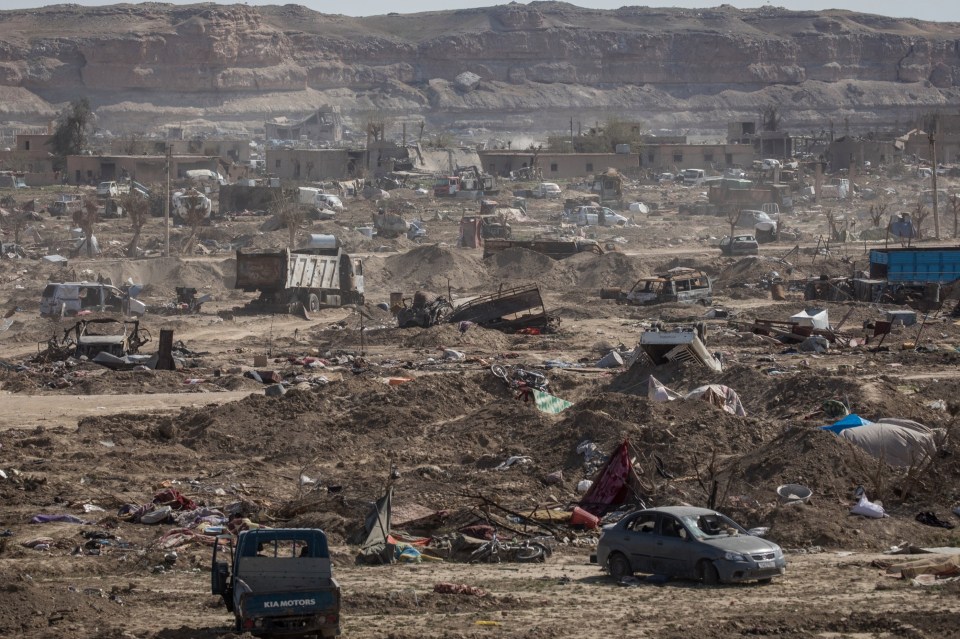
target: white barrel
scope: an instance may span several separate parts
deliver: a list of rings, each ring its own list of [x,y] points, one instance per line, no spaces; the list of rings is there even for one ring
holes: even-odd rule
[[[339,245],[337,237],[331,234],[310,234],[307,246],[310,248],[331,249],[336,249]]]

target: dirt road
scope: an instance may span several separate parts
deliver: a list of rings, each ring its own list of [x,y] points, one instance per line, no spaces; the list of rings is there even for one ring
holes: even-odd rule
[[[195,392],[144,394],[135,396],[125,395],[95,395],[61,396],[52,401],[50,397],[17,395],[0,391],[0,402],[14,409],[0,411],[0,431],[21,428],[33,428],[39,426],[46,428],[59,427],[75,427],[79,419],[89,416],[119,413],[144,413],[176,410],[183,407],[196,407],[211,404],[220,404],[237,400],[249,395],[251,391],[226,391],[217,393]]]

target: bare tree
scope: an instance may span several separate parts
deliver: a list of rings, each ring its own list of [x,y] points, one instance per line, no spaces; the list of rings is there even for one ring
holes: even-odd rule
[[[133,234],[126,250],[127,257],[137,257],[138,253],[138,244],[142,229],[150,215],[150,202],[142,196],[134,192],[131,192],[124,195],[120,200],[120,204],[126,213],[132,227]]]
[[[81,210],[74,211],[73,218],[74,223],[81,228],[85,239],[84,241],[87,257],[94,257],[93,244],[95,226],[99,219],[99,203],[94,199],[88,198],[84,200]]]
[[[305,214],[303,209],[300,204],[287,194],[280,193],[275,195],[270,207],[272,214],[277,216],[284,224],[288,231],[289,235],[289,241],[288,245],[291,249],[295,248],[297,235],[305,221]]]
[[[915,236],[917,240],[923,239],[923,232],[922,227],[925,220],[930,214],[930,210],[925,205],[923,201],[918,201],[913,214],[913,219],[915,227]]]
[[[958,227],[960,227],[960,194],[955,193],[955,194],[950,195],[948,200],[953,216],[954,225],[953,232],[954,238],[958,238]]]
[[[195,190],[184,194],[180,199],[182,210],[181,216],[186,224],[190,229],[189,234],[181,246],[181,254],[193,253],[192,246],[201,225],[209,214],[209,202],[203,194]]]
[[[4,208],[9,215],[3,220],[9,228],[13,230],[14,234],[14,242],[19,246],[23,227],[23,221],[19,210],[17,209],[18,205],[14,197],[10,195],[5,195],[0,200],[0,207]]]
[[[837,214],[833,212],[833,209],[827,209],[827,226],[830,231],[830,237],[832,238],[837,228]]]
[[[886,217],[886,212],[889,207],[889,202],[881,199],[870,206],[869,213],[873,226],[877,228],[881,227],[881,223]]]
[[[731,242],[736,233],[736,225],[739,220],[741,212],[738,208],[733,208],[727,212],[727,220],[730,225],[730,234]]]
[[[21,207],[13,196],[7,195],[0,199],[0,206],[8,210],[9,215],[5,220],[8,227],[14,233],[14,244],[20,245],[23,231],[32,219],[32,208],[25,206]]]

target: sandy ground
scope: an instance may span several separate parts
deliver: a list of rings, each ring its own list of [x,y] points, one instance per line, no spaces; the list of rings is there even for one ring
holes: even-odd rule
[[[828,251],[813,251],[826,227],[826,207],[803,206],[785,216],[801,239],[764,246],[760,258],[721,257],[714,244],[729,228],[723,219],[678,215],[676,205],[700,197],[693,189],[636,186],[632,196],[661,205],[633,227],[597,231],[597,240],[618,250],[556,262],[522,250],[491,258],[454,246],[462,204],[410,198],[429,226],[429,242],[367,239],[351,229],[367,220],[375,204],[352,200],[340,221],[313,224],[310,232],[335,232],[366,262],[367,302],[362,315],[352,308],[327,309],[306,318],[235,313],[252,295],[233,290],[234,246],[284,247],[287,232],[258,233],[259,218],[226,219],[202,230],[211,255],[129,260],[119,254],[130,233],[124,220],[103,222],[99,231],[107,257],[71,261],[67,274],[31,260],[0,261],[0,290],[11,313],[0,323],[0,490],[5,503],[0,523],[12,536],[0,538],[0,636],[138,638],[230,637],[233,621],[208,593],[209,548],[196,542],[178,547],[178,559],[161,572],[165,552],[158,544],[171,525],[147,526],[122,521],[113,514],[123,505],[148,503],[159,488],[174,486],[211,508],[242,502],[248,515],[268,525],[320,526],[330,534],[344,597],[344,637],[663,637],[767,635],[786,637],[956,637],[957,583],[922,588],[887,576],[873,564],[892,545],[960,546],[956,531],[917,524],[915,513],[930,510],[957,524],[950,511],[960,503],[960,457],[955,452],[960,328],[946,313],[931,313],[924,327],[897,328],[880,351],[849,342],[893,306],[824,302],[843,338],[825,354],[796,353],[751,333],[754,318],[783,319],[807,306],[796,286],[781,303],[772,301],[765,284],[773,270],[791,280],[849,273],[864,266],[870,243],[832,244]],[[698,478],[715,462],[721,507],[747,526],[768,526],[770,538],[788,549],[788,574],[770,585],[709,588],[689,581],[619,587],[587,561],[597,534],[565,529],[557,532],[557,552],[544,564],[467,565],[456,563],[355,567],[349,542],[392,466],[400,472],[395,505],[449,513],[449,519],[428,534],[448,534],[477,521],[514,526],[476,508],[481,494],[514,509],[577,503],[576,483],[595,471],[575,450],[586,439],[607,452],[626,437],[634,445],[649,504],[705,503],[707,495]],[[191,353],[179,371],[110,371],[89,362],[64,366],[30,361],[48,339],[73,323],[39,319],[38,296],[48,279],[98,276],[147,284],[143,298],[155,307],[141,321],[154,337],[168,327]],[[707,321],[710,348],[725,358],[722,374],[684,365],[594,370],[595,361],[619,343],[630,349],[654,322],[681,323],[703,320],[704,308],[676,305],[636,308],[598,299],[600,287],[630,287],[639,277],[677,266],[700,267],[716,279],[715,304],[731,314]],[[561,319],[558,333],[534,336],[451,326],[403,330],[375,304],[422,289],[460,299],[492,291],[503,282],[537,282],[549,310]],[[948,432],[944,454],[910,470],[893,470],[816,428],[832,421],[820,408],[830,398],[869,418],[906,417]],[[575,404],[561,415],[546,415],[517,400],[488,371],[492,362],[518,364],[547,373],[553,393]],[[681,392],[709,382],[724,384],[739,392],[748,416],[737,417],[698,401],[659,404],[646,399],[646,379],[651,374]],[[215,298],[194,316],[162,312],[178,285],[194,286]],[[871,521],[848,515],[857,485],[884,503],[891,517]],[[557,203],[531,202],[534,225],[514,227],[518,238],[556,227]],[[277,371],[291,386],[284,397],[265,398],[263,385],[244,375],[253,369]],[[782,506],[775,487],[793,481],[811,486],[815,496],[806,506]],[[83,552],[81,532],[108,531],[124,541],[92,556]],[[90,519],[89,525],[27,523],[34,514],[68,513]],[[441,580],[483,587],[486,597],[432,593]],[[527,455],[532,463],[502,472],[491,469],[511,455]],[[155,251],[163,230],[152,220],[141,244]],[[45,219],[43,233],[55,239],[66,223]],[[584,365],[584,369],[543,369],[549,360]],[[852,216],[868,203],[830,204]],[[449,347],[466,354],[462,363],[442,360]],[[305,494],[300,475],[315,478],[318,490]],[[908,201],[914,185],[892,180]],[[52,542],[39,550],[23,544],[41,537]],[[558,469],[564,473],[560,485],[544,481]],[[324,365],[310,369],[303,357],[320,358]],[[413,379],[395,387],[383,382],[397,377]],[[919,337],[921,352],[901,348]],[[657,474],[656,455],[672,478]],[[256,355],[267,356],[267,367],[253,365]],[[84,514],[84,503],[105,509]],[[802,250],[780,261],[798,243]]]

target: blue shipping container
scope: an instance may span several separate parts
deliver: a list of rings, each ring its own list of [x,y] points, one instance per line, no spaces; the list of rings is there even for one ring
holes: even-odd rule
[[[922,248],[873,249],[870,253],[870,278],[885,279],[891,282],[923,284],[929,282],[949,282],[960,278],[960,248],[929,247],[931,248]]]

